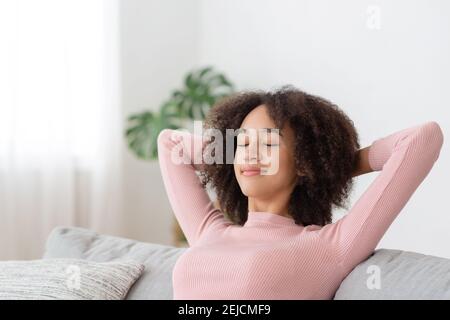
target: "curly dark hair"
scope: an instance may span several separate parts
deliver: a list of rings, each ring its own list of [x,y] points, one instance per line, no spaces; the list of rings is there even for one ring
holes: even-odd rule
[[[269,92],[258,90],[238,92],[217,102],[209,112],[204,123],[204,129],[212,128],[220,130],[222,134],[224,147],[227,137],[227,129],[238,129],[246,115],[253,109],[263,104],[267,107],[268,113],[279,129],[283,129],[287,121],[293,130],[295,137],[295,164],[298,171],[306,174],[300,177],[291,194],[288,207],[288,211],[297,224],[305,226],[313,224],[322,226],[331,222],[333,206],[347,209],[347,199],[353,186],[352,173],[358,161],[359,138],[352,120],[338,107],[326,99],[306,93],[290,85],[285,85],[279,89]],[[248,198],[241,192],[232,164],[213,163],[202,167],[199,174],[203,188],[210,184],[217,196],[218,204],[225,215],[234,223],[243,225],[248,217]],[[234,153],[236,150],[236,136],[234,136]]]

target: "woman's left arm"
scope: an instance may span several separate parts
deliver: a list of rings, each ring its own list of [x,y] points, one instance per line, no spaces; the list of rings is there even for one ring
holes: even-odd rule
[[[407,128],[378,139],[373,142],[370,147],[361,150],[359,155],[360,159],[354,175],[372,171],[381,171],[376,178],[344,217],[334,223],[326,225],[318,231],[322,239],[329,242],[331,246],[335,249],[338,261],[343,270],[348,271],[364,260],[372,253],[392,222],[430,171],[439,156],[443,141],[443,133],[437,122],[431,121],[413,127]]]

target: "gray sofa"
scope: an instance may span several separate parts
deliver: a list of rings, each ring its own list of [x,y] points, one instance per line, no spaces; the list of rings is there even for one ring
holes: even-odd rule
[[[371,256],[351,271],[341,284],[335,295],[334,300],[353,299],[450,299],[450,260],[418,253],[386,249],[377,249]],[[90,230],[72,227],[57,227],[51,233],[48,238],[43,258],[79,258],[101,262],[117,260],[124,258],[131,258],[144,264],[146,268],[144,272],[128,293],[127,299],[172,299],[172,269],[177,259],[186,249],[163,245],[139,242],[134,240],[99,234]]]

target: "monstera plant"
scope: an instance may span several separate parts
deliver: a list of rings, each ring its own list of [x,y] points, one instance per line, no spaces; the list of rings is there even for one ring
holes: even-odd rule
[[[214,70],[210,65],[187,73],[184,77],[183,87],[179,89],[173,90],[169,98],[162,103],[158,111],[146,111],[129,116],[126,132],[126,136],[129,147],[138,158],[149,160],[157,158],[157,139],[159,132],[166,128],[177,129],[189,127],[189,123],[195,120],[203,120],[211,107],[220,99],[234,93],[234,86],[225,75]]]

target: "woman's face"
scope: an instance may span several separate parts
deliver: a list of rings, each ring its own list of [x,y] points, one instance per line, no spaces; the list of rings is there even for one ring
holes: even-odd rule
[[[269,129],[279,129],[269,115],[265,105],[260,105],[251,111],[244,119],[240,127],[237,137],[237,143],[234,164],[234,169],[236,177],[242,192],[248,197],[267,199],[279,193],[291,193],[296,183],[297,179],[294,156],[294,135],[292,130],[287,123],[283,130],[273,131]]]

